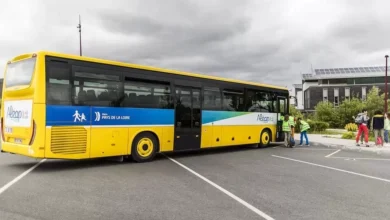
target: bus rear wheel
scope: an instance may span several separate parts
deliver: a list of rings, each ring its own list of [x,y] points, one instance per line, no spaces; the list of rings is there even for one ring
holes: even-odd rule
[[[136,136],[137,137],[133,140],[131,154],[133,160],[137,162],[147,162],[153,160],[157,152],[158,146],[158,142],[155,136],[147,131]]]
[[[260,142],[258,146],[261,147],[265,147],[269,146],[269,145],[271,141],[271,133],[269,129],[264,129],[261,133],[260,138]]]

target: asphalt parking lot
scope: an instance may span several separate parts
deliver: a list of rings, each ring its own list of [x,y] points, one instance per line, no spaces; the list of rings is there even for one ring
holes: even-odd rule
[[[366,154],[362,152],[346,152],[320,145],[290,149],[277,145],[264,149],[255,149],[248,147],[223,149],[201,152],[161,155],[153,162],[140,164],[132,162],[121,163],[103,160],[66,161],[58,160],[46,160],[30,172],[25,171],[36,165],[38,161],[16,155],[0,154],[0,219],[117,219],[249,219],[389,219],[390,213],[388,206],[390,202],[390,158],[379,155]]]

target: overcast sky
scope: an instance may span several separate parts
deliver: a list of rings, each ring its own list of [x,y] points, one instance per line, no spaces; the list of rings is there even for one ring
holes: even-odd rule
[[[310,72],[311,65],[315,68],[330,68],[364,66],[384,65],[384,55],[390,52],[390,1],[338,0],[210,0],[144,0],[90,1],[22,0],[16,1],[2,0],[0,11],[0,68],[3,72],[7,60],[19,54],[39,50],[49,50],[74,54],[79,54],[77,22],[81,13],[82,25],[83,55],[174,69],[286,86],[301,82],[300,73]]]

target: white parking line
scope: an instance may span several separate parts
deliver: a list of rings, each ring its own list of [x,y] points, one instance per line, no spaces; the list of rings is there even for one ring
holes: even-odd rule
[[[11,181],[7,183],[7,184],[0,188],[0,195],[10,187],[21,179],[37,167],[47,159],[44,159],[40,161],[30,168],[18,176]]]
[[[341,151],[342,150],[338,150],[334,152],[325,156],[325,157],[329,157]]]
[[[194,171],[186,166],[175,160],[167,156],[166,156],[168,159],[185,169],[201,179],[213,186],[227,195],[243,205],[260,216],[267,220],[274,220],[273,218],[266,214],[250,204],[246,202],[220,186],[208,179]]]
[[[290,158],[274,155],[271,156],[287,160],[293,161],[310,165],[320,167],[337,171],[346,173],[351,174],[368,178],[382,181],[390,183],[390,180],[388,179],[381,178],[368,175],[363,174],[350,171],[336,168],[322,165],[313,163],[300,160]]]
[[[320,151],[333,151],[334,149],[319,148],[318,149],[308,148],[293,148],[293,150],[305,150]]]
[[[293,148],[289,148],[287,149],[294,150],[310,150],[317,151],[315,150],[322,151],[320,150],[325,151],[331,151],[335,150],[331,148],[326,148],[310,147],[295,147]],[[286,149],[286,147],[282,146],[283,147],[279,146],[276,146],[278,147],[274,147],[272,148],[277,148]]]
[[[390,159],[384,158],[362,158],[346,157],[332,157],[330,158],[339,159],[346,159],[361,160],[371,160],[386,161],[390,161]]]

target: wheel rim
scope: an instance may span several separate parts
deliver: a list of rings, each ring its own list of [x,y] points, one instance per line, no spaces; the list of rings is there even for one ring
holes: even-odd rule
[[[267,144],[269,141],[269,136],[268,132],[264,132],[262,136],[261,140],[263,144]]]
[[[137,151],[138,155],[145,158],[146,157],[150,156],[152,154],[154,146],[153,145],[153,141],[151,139],[147,138],[143,138],[138,142],[137,147]]]

